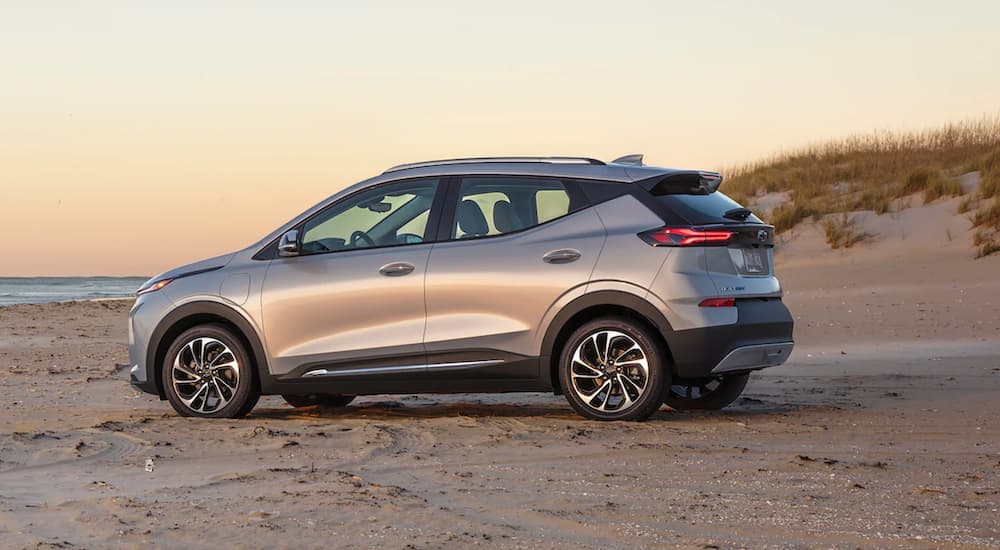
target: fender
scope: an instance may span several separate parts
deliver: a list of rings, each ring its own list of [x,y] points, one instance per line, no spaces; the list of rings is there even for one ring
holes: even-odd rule
[[[652,323],[666,341],[669,348],[674,332],[668,320],[653,304],[641,297],[628,292],[616,290],[599,290],[584,295],[575,299],[562,308],[555,316],[546,330],[541,349],[541,377],[553,388],[558,388],[558,381],[553,379],[551,370],[545,367],[550,363],[560,334],[573,317],[589,308],[603,306],[615,306],[628,308],[636,312]]]
[[[158,370],[157,356],[165,342],[164,338],[169,335],[177,324],[194,317],[215,317],[223,319],[235,326],[247,343],[256,367],[258,378],[263,389],[271,380],[266,354],[260,338],[250,322],[238,311],[222,303],[210,301],[193,301],[185,304],[173,310],[161,319],[152,333],[147,351],[146,365],[147,380],[154,381],[161,400],[166,398]]]

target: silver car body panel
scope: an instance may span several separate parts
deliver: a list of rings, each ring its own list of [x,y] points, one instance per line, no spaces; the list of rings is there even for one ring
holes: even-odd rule
[[[427,324],[425,339],[428,354],[456,350],[491,349],[524,356],[537,356],[541,345],[537,328],[547,309],[568,292],[585,288],[604,245],[605,230],[594,209],[586,209],[520,232],[490,237],[436,243],[431,252],[426,281]],[[547,263],[542,259],[547,253],[564,249],[579,252],[579,259],[566,263]]]
[[[261,312],[264,340],[269,352],[271,374],[283,376],[304,365],[341,363],[381,356],[423,356],[426,315],[424,296],[424,280],[432,243],[405,246],[356,250],[278,259],[270,262],[261,297]],[[378,270],[389,263],[404,262],[414,266],[414,271],[405,276],[387,277]]]
[[[164,289],[139,296],[129,318],[129,348],[133,380],[146,390],[152,389],[150,357],[163,342],[154,341],[177,310],[206,303],[226,308],[251,330],[261,346],[262,377],[309,379],[348,379],[364,374],[412,376],[450,371],[497,373],[508,364],[532,365],[523,372],[545,379],[546,373],[538,360],[561,312],[590,295],[602,293],[634,297],[662,316],[669,330],[679,334],[739,323],[737,307],[698,307],[706,297],[781,298],[781,288],[773,273],[773,251],[767,250],[768,272],[757,276],[741,275],[733,263],[738,259],[731,247],[652,247],[636,234],[664,225],[661,217],[630,194],[600,202],[541,225],[503,235],[259,260],[254,256],[284,233],[328,206],[360,190],[385,183],[414,178],[475,175],[542,176],[625,184],[675,171],[665,168],[609,164],[516,162],[429,165],[397,169],[345,188],[285,223],[248,248],[167,271],[152,280],[173,279]],[[751,346],[733,351],[713,368],[725,371],[756,368],[776,360]],[[379,269],[393,262],[407,262],[415,269],[405,276],[384,276]],[[575,261],[546,262],[546,254],[568,250],[579,255]]]

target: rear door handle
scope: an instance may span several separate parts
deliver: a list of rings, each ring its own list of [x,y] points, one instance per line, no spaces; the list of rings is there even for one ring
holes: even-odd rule
[[[547,252],[542,258],[544,262],[556,264],[569,263],[577,260],[581,257],[581,253],[579,251],[572,249],[561,249]]]
[[[411,264],[404,262],[395,262],[384,265],[379,269],[379,273],[386,276],[399,276],[406,275],[414,271],[415,267]]]

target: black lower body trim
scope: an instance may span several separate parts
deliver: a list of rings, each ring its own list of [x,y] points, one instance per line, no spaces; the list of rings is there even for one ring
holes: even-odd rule
[[[267,394],[304,394],[327,393],[358,395],[386,394],[542,391],[550,389],[546,381],[539,380],[539,359],[496,350],[476,349],[402,357],[387,357],[362,361],[304,365],[283,376],[272,378],[263,390]]]
[[[742,299],[737,301],[738,321],[734,324],[676,331],[666,335],[674,363],[674,375],[679,378],[694,379],[709,377],[712,369],[732,351],[740,347],[793,341],[793,319],[786,306],[778,299]]]

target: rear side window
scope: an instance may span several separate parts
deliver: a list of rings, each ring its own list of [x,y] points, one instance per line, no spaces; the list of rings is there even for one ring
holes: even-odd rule
[[[741,205],[721,192],[717,191],[706,195],[696,194],[672,194],[655,196],[655,200],[689,224],[694,225],[729,223],[762,223],[757,217],[752,215],[746,218],[745,222],[724,217],[725,212],[743,207]]]
[[[573,195],[563,182],[557,179],[512,177],[462,177],[450,238],[461,239],[499,235],[526,229],[561,217],[581,207],[580,201],[570,200]]]
[[[535,195],[535,204],[539,224],[564,216],[570,212],[570,198],[565,189],[544,189],[538,191]]]

